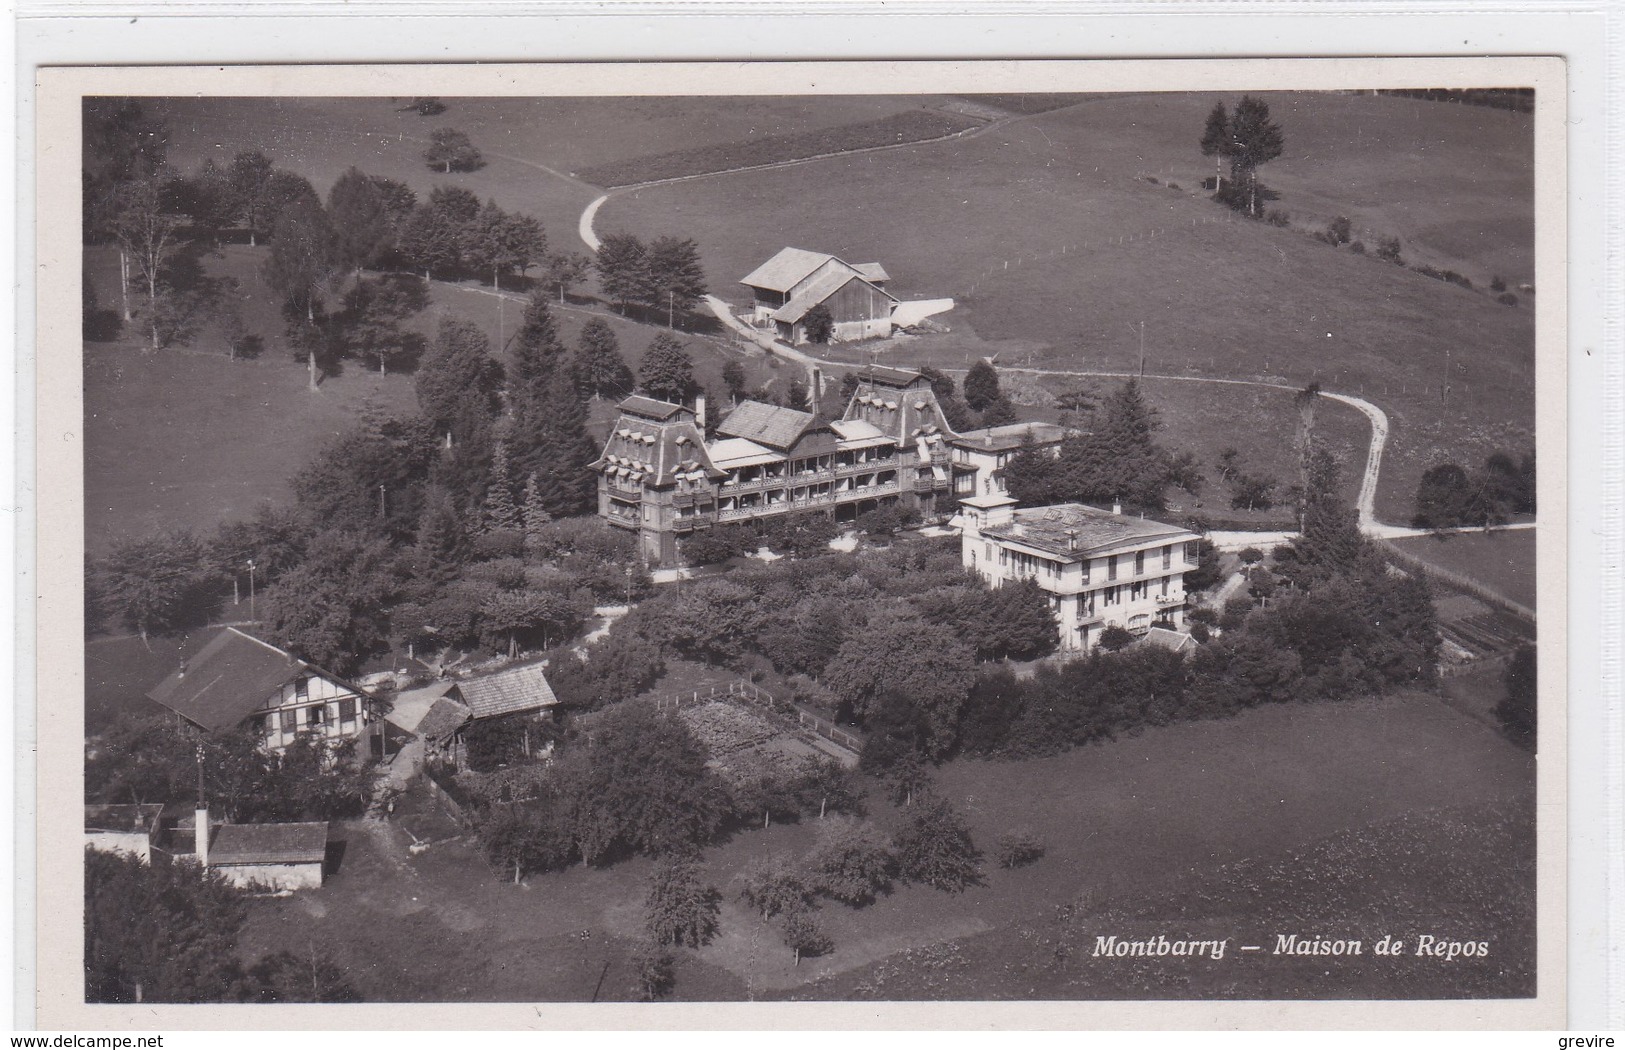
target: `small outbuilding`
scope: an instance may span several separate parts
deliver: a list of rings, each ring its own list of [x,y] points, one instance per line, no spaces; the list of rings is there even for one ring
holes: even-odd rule
[[[225,824],[209,829],[207,851],[199,850],[201,862],[237,887],[279,890],[318,889],[323,883],[329,827],[327,821],[271,824]]]
[[[153,848],[159,836],[160,823],[164,808],[163,804],[120,804],[98,805],[85,805],[85,835],[87,848],[135,857],[144,863],[150,863]]]

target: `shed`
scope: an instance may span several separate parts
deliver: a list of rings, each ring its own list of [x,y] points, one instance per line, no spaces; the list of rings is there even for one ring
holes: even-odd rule
[[[244,888],[261,887],[276,890],[316,888],[322,886],[329,828],[327,821],[271,824],[224,824],[211,829],[207,858],[208,867],[216,871],[230,883]]]
[[[135,804],[85,805],[85,826],[86,846],[91,849],[135,857],[144,863],[150,863],[152,848],[158,838],[164,805],[155,804]]]

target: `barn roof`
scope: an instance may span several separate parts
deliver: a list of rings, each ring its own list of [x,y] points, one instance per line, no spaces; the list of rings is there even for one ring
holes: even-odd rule
[[[148,692],[147,697],[210,732],[237,726],[265,705],[286,683],[303,676],[316,675],[338,683],[360,694],[360,689],[276,647],[235,628],[224,628],[194,657]]]
[[[328,822],[267,824],[227,824],[216,826],[210,833],[209,866],[246,864],[319,863],[325,860],[328,834]]]
[[[559,703],[545,675],[540,663],[511,668],[494,674],[458,681],[458,694],[475,719],[501,716],[537,710]]]
[[[890,280],[889,274],[885,270],[882,265],[877,262],[870,263],[852,264],[854,270],[870,282],[878,284]]]
[[[450,737],[473,716],[470,708],[449,696],[443,696],[436,699],[433,704],[417,723],[415,733],[429,743],[438,744]]]
[[[743,285],[773,291],[786,292],[826,263],[835,257],[826,253],[819,253],[786,246],[740,281]]]
[[[895,303],[896,299],[883,289],[853,271],[835,270],[820,277],[799,293],[788,303],[771,314],[772,320],[790,323],[799,322],[809,311],[832,296],[854,280],[860,282],[888,300]]]
[[[85,831],[108,833],[152,833],[156,831],[164,806],[158,803],[146,804],[113,804],[101,805],[91,804],[85,806]]]
[[[744,438],[761,445],[782,450],[790,449],[814,421],[814,413],[749,400],[741,402],[719,425],[716,432],[722,436]]]

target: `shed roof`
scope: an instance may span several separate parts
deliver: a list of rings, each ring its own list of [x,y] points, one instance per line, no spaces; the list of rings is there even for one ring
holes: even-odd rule
[[[633,395],[624,399],[618,407],[621,411],[657,420],[666,420],[686,410],[685,406],[640,395]]]
[[[147,697],[210,732],[237,726],[265,705],[286,683],[303,676],[318,675],[360,694],[362,690],[276,647],[233,627],[223,628],[201,651],[151,690]]]
[[[950,443],[957,446],[994,452],[1007,451],[1024,447],[1058,443],[1066,437],[1067,429],[1057,424],[1035,421],[974,430],[963,432],[950,439]]]
[[[418,736],[431,743],[438,744],[450,737],[472,717],[471,708],[447,695],[438,698],[418,722],[415,731]]]
[[[878,284],[890,280],[889,275],[879,262],[852,264],[854,270],[870,282]]]
[[[146,804],[111,804],[103,805],[91,804],[85,806],[85,831],[108,833],[152,833],[156,831],[164,806],[158,803]]]
[[[1142,643],[1168,649],[1174,652],[1179,652],[1195,643],[1192,635],[1160,627],[1152,627],[1142,639]]]
[[[537,710],[558,704],[558,700],[545,676],[543,666],[538,663],[511,668],[489,675],[458,681],[458,694],[476,719],[494,717]]]
[[[1016,510],[1009,524],[984,528],[981,533],[993,538],[1013,541],[1069,561],[1162,540],[1171,542],[1198,538],[1184,528],[1147,519],[1132,517],[1080,504],[1062,504],[1051,506]]]
[[[244,864],[319,863],[325,860],[328,832],[328,822],[304,822],[268,824],[228,824],[216,826],[211,832],[208,859],[211,866]]]
[[[749,400],[740,403],[717,428],[718,435],[744,438],[762,445],[782,450],[788,450],[814,421],[814,413]]]
[[[907,387],[924,378],[919,371],[876,365],[870,365],[857,372],[861,380],[871,380],[882,385],[901,387]]]

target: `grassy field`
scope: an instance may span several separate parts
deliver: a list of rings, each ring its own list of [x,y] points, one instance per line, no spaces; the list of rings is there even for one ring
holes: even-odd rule
[[[1142,322],[1148,371],[1311,383],[1370,397],[1389,411],[1393,432],[1377,510],[1386,518],[1406,517],[1419,475],[1443,453],[1474,463],[1495,448],[1532,444],[1533,312],[1323,244],[1298,231],[1236,221],[1190,189],[1203,170],[1191,134],[1211,98],[1094,101],[1004,125],[974,138],[627,192],[607,203],[599,218],[604,229],[635,228],[665,220],[708,233],[701,240],[713,286],[746,272],[784,242],[886,265],[902,298],[954,296],[959,306],[943,318],[954,333],[906,343],[907,354],[926,363],[963,366],[966,355],[1001,353],[1001,361],[1052,368],[1130,370],[1139,367]],[[1394,150],[1393,177],[1384,186],[1417,214],[1435,206],[1462,166],[1527,169],[1527,118],[1495,111],[1430,115],[1422,137],[1411,100],[1328,95],[1276,99],[1291,144],[1298,129],[1324,152],[1283,157],[1267,172],[1288,211],[1295,156],[1300,181],[1344,185],[1343,161]],[[1479,236],[1480,265],[1426,247],[1424,232],[1395,228],[1407,242],[1424,236],[1413,256],[1519,277],[1506,257],[1526,239],[1530,199],[1485,176],[1467,203],[1450,205],[1458,219],[1469,211],[1501,232]],[[1336,128],[1361,127],[1370,119],[1369,137],[1333,148]],[[1157,171],[1160,179],[1190,168],[1180,191],[1140,176]],[[1449,403],[1444,405],[1438,382],[1452,375]]]
[[[1427,562],[1468,577],[1506,598],[1531,609],[1536,605],[1535,563],[1536,559],[1537,529],[1451,535],[1440,538],[1422,537],[1393,541],[1403,550]]]
[[[1162,901],[1165,917],[1177,907],[1163,896],[1228,878],[1228,867],[1253,857],[1262,866],[1329,836],[1362,834],[1393,848],[1396,836],[1365,831],[1444,807],[1480,807],[1529,819],[1532,761],[1488,729],[1424,695],[1258,711],[1227,722],[1171,727],[1053,758],[1016,763],[955,762],[938,772],[939,789],[962,809],[984,848],[1010,826],[1030,826],[1047,842],[1048,855],[1029,869],[989,869],[985,884],[953,898],[922,887],[903,887],[864,910],[826,903],[819,914],[836,948],[797,967],[772,930],[761,930],[737,902],[737,876],[755,859],[775,853],[800,855],[814,840],[816,821],[741,833],[705,854],[706,874],[726,898],[718,939],[685,960],[677,990],[682,999],[733,999],[751,995],[849,995],[885,959],[977,935],[1013,937],[1086,889],[1106,900]],[[438,840],[426,854],[406,854],[407,835],[391,826],[346,825],[344,865],[322,890],[258,903],[242,946],[245,955],[317,941],[347,964],[370,999],[519,1000],[585,999],[608,963],[601,999],[622,997],[630,986],[624,951],[638,933],[647,861],[536,877],[518,887],[499,881],[457,833],[418,808],[401,816],[416,837]],[[1399,842],[1413,862],[1372,893],[1357,885],[1324,902],[1331,912],[1386,906],[1402,875],[1411,894],[1432,883],[1416,874],[1456,869],[1473,859],[1471,841],[1422,834]],[[1179,897],[1192,929],[1221,928],[1237,919],[1235,901]],[[975,988],[1011,995],[994,954],[976,964]],[[1312,890],[1278,872],[1269,878],[1273,898]],[[979,995],[962,988],[906,986],[912,995]],[[893,826],[901,815],[883,802],[873,802],[873,820]]]

